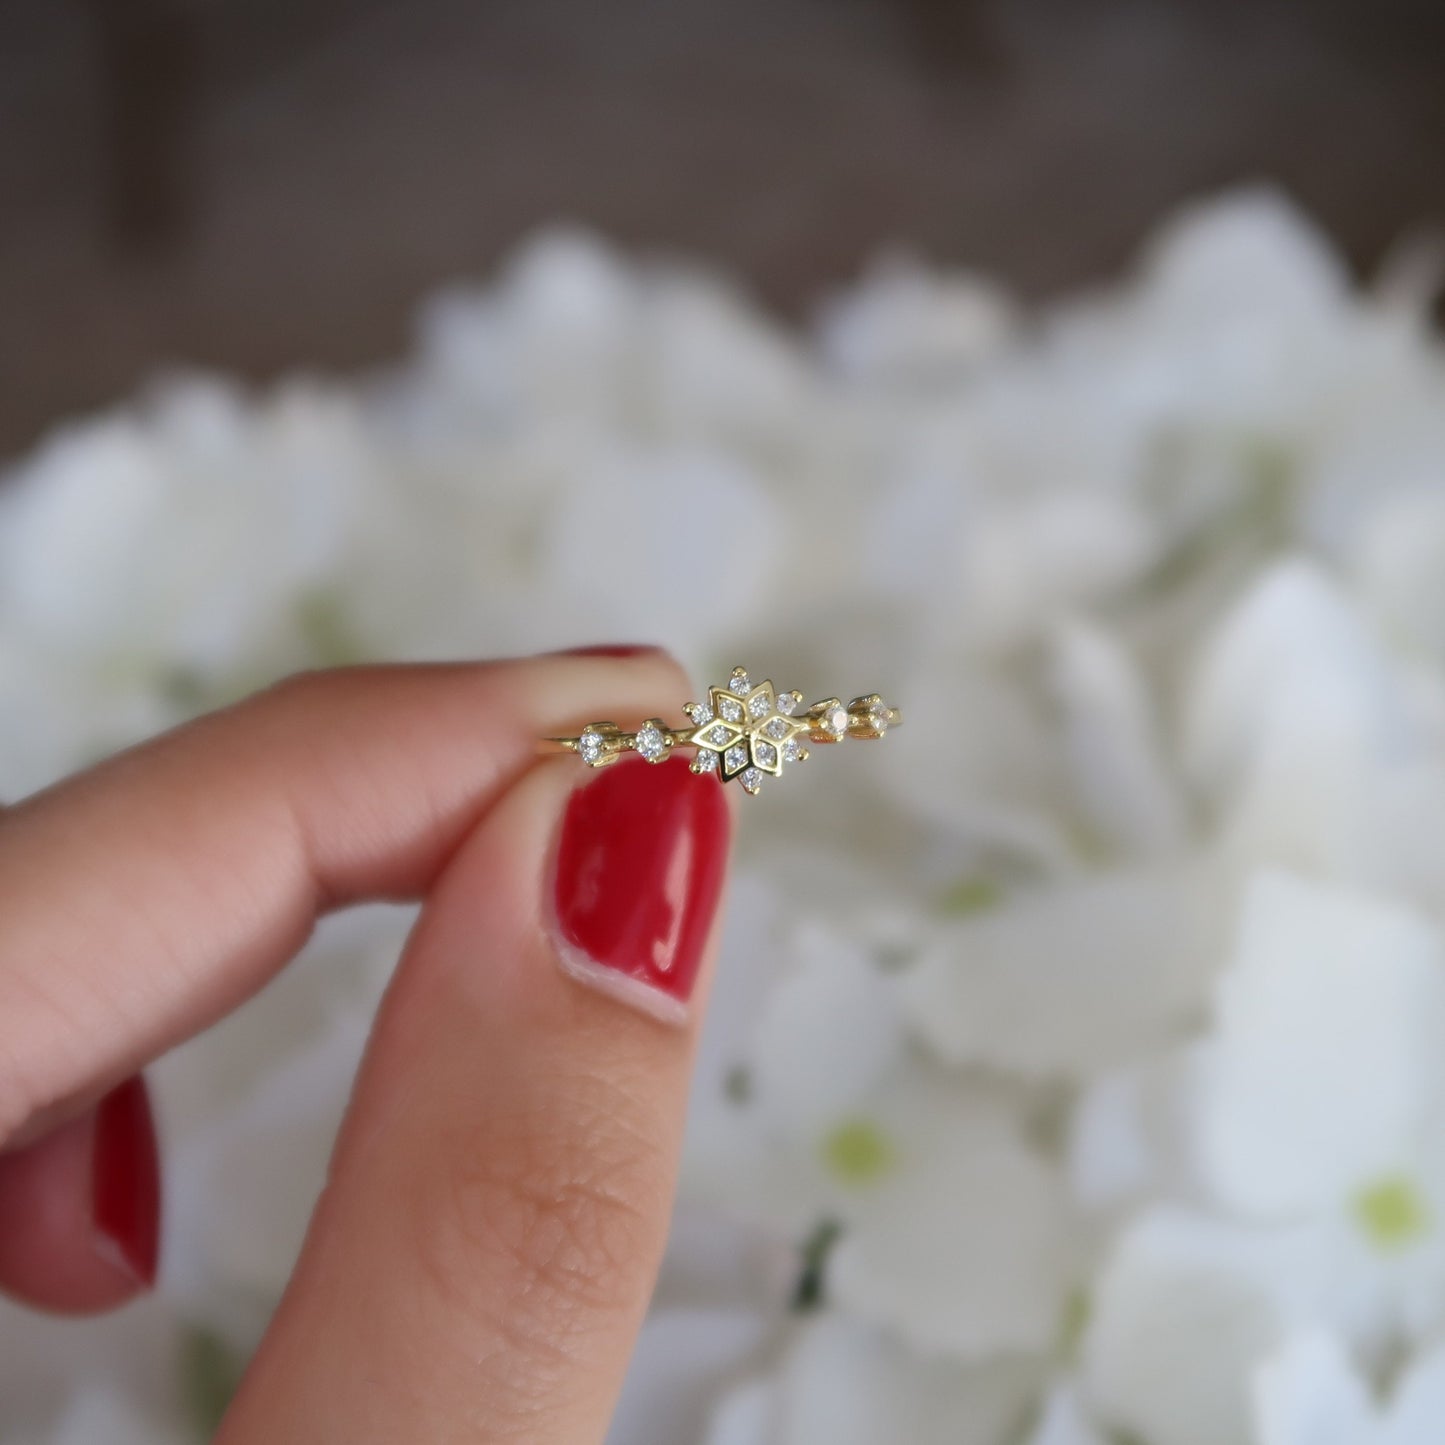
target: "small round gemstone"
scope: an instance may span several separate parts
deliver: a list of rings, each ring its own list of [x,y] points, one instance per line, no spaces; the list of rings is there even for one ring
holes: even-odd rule
[[[747,673],[741,670],[734,673],[729,682],[729,688],[736,696],[745,697],[751,690],[751,684]]]
[[[889,714],[890,710],[887,704],[880,700],[870,705],[868,717],[870,725],[875,731],[881,734],[886,732],[889,726]]]
[[[796,739],[790,738],[782,744],[782,757],[785,762],[796,762],[801,760],[803,755]]]
[[[764,717],[771,711],[771,702],[765,693],[760,692],[749,698],[747,705],[748,711],[752,718],[757,719]]]
[[[759,766],[766,768],[775,765],[777,761],[777,750],[773,744],[756,739],[753,746],[754,760]]]
[[[738,744],[728,749],[725,756],[726,767],[729,772],[735,772],[744,767],[748,761],[748,752],[745,746]]]
[[[704,703],[689,703],[685,709],[696,726],[701,726],[712,720],[714,715],[710,707]]]
[[[719,701],[719,715],[728,722],[739,722],[743,717],[743,708],[741,703],[730,697],[722,697]]]
[[[708,734],[708,739],[719,748],[725,745],[733,735],[732,731],[721,725],[715,725]]]
[[[776,740],[780,740],[788,737],[791,730],[789,726],[783,719],[775,717],[766,724],[763,730],[768,736]]]
[[[749,767],[741,773],[739,779],[743,787],[751,794],[757,794],[761,788],[764,775],[760,770],[754,767]]]
[[[824,728],[836,737],[840,737],[845,734],[848,724],[848,715],[845,708],[840,704],[828,709],[824,714],[822,720]]]
[[[718,765],[718,753],[707,750],[699,750],[692,763],[692,770],[697,773],[705,773],[714,772]]]
[[[777,710],[786,715],[792,715],[801,703],[801,695],[794,691],[781,695],[777,700]]]
[[[637,752],[650,762],[655,762],[662,758],[668,749],[667,740],[661,729],[649,722],[638,731],[635,744]]]
[[[597,733],[584,730],[579,739],[578,751],[584,762],[591,766],[597,766],[605,751],[605,743],[603,737]]]

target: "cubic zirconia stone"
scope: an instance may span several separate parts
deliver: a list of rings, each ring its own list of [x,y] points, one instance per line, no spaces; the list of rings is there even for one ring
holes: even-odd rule
[[[639,730],[636,736],[636,751],[648,761],[657,761],[667,752],[667,741],[662,731],[655,724],[648,723]]]
[[[739,780],[746,791],[754,795],[758,793],[762,785],[764,774],[754,767],[749,767],[740,774]]]
[[[744,672],[738,672],[731,677],[728,688],[737,696],[744,697],[751,691],[751,684],[748,675]]]
[[[791,728],[783,719],[774,717],[765,725],[763,730],[767,735],[775,740],[780,740],[788,737]]]
[[[707,735],[708,739],[718,747],[725,746],[733,734],[731,730],[721,725],[715,725]]]
[[[689,703],[685,709],[696,726],[701,726],[712,720],[714,715],[710,707],[704,703]]]
[[[796,762],[801,760],[801,750],[796,739],[789,738],[782,746],[782,756],[785,762]]]
[[[828,709],[824,714],[822,720],[824,728],[836,737],[841,737],[846,733],[848,722],[848,715],[846,710],[841,704]]]
[[[724,720],[735,723],[741,721],[743,717],[743,708],[741,703],[729,697],[724,697],[719,700],[719,713]]]
[[[875,731],[881,734],[887,731],[889,724],[889,707],[885,702],[880,701],[871,705],[869,711],[869,722]]]
[[[718,753],[706,750],[699,750],[693,761],[692,770],[697,773],[705,773],[714,772],[718,765]]]
[[[579,739],[578,751],[583,760],[590,766],[596,766],[604,752],[604,740],[600,734],[584,730]]]
[[[766,694],[760,692],[749,699],[747,705],[748,711],[752,718],[757,719],[764,717],[771,711],[771,704]]]
[[[753,747],[754,761],[760,766],[765,768],[774,766],[777,761],[777,749],[773,744],[760,740],[755,740]]]
[[[777,697],[777,708],[779,712],[791,716],[801,704],[801,695],[795,692],[790,692]]]
[[[735,772],[744,767],[748,761],[748,751],[745,746],[737,744],[727,750],[725,759],[727,769],[730,773]]]

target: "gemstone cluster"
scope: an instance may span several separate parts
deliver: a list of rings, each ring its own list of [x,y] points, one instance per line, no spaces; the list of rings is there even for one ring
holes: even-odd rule
[[[677,746],[695,749],[690,769],[697,774],[716,774],[723,782],[737,781],[748,794],[758,794],[766,778],[780,776],[785,766],[805,761],[810,753],[805,743],[831,744],[849,737],[878,738],[899,722],[901,714],[875,693],[845,703],[833,696],[804,709],[802,694],[795,690],[778,693],[770,680],[755,685],[744,668],[734,668],[726,685],[709,687],[705,701],[686,704],[688,724],[673,728],[658,718],[649,718],[633,733],[623,732],[614,722],[589,723],[576,738],[551,740],[575,751],[590,767],[608,766],[630,749],[652,764],[666,761]]]

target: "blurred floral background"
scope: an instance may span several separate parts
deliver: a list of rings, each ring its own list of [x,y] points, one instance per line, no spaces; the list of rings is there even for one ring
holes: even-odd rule
[[[741,662],[785,688],[876,687],[906,708],[908,726],[845,763],[826,753],[747,806],[718,984],[697,1079],[674,1236],[611,1439],[623,1445],[1435,1445],[1445,1428],[1445,355],[1434,319],[1441,192],[1438,24],[1411,6],[854,5],[538,7],[225,6],[149,0],[105,10],[16,5],[0,103],[30,146],[0,169],[4,475],[0,482],[0,797],[15,797],[116,748],[305,665],[514,652],[613,637],[665,640],[707,682]],[[61,1323],[0,1306],[0,1439],[42,1445],[181,1445],[206,1439],[288,1275],[377,999],[410,918],[385,908],[332,919],[294,969],[236,1016],[154,1068],[169,1192],[158,1294],[104,1322]],[[739,600],[721,612],[705,579],[723,565]]]

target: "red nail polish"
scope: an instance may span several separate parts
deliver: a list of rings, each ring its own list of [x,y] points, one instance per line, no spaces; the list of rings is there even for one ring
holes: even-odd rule
[[[579,978],[669,1021],[681,1021],[696,980],[726,874],[732,820],[720,784],[712,775],[695,775],[680,754],[659,765],[635,757],[610,765],[572,795],[561,825],[555,870],[554,903],[559,950],[564,967]]]
[[[99,1251],[112,1263],[125,1270],[148,1289],[154,1285],[157,1267],[160,1219],[160,1181],[158,1151],[148,1091],[143,1078],[137,1075],[114,1089],[97,1106],[92,1153],[92,1215]]]
[[[662,650],[655,644],[595,644],[591,645],[563,649],[561,655],[586,657],[628,658]]]

